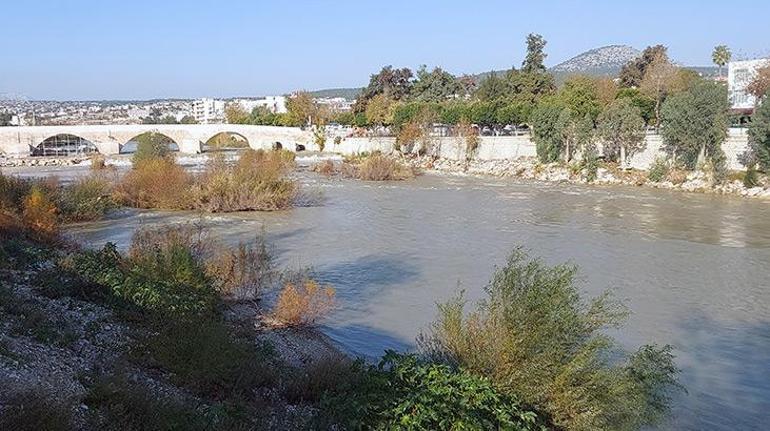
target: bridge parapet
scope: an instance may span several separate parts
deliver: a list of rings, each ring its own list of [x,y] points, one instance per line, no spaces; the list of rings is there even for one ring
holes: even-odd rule
[[[227,124],[213,124],[209,125],[90,125],[54,126],[0,127],[0,153],[13,156],[26,156],[31,154],[31,150],[50,137],[67,134],[77,136],[94,144],[100,153],[107,155],[119,154],[121,147],[137,136],[149,132],[161,133],[172,139],[178,145],[181,153],[199,153],[202,149],[202,145],[215,135],[222,133],[235,133],[244,137],[253,149],[269,149],[274,142],[281,142],[284,148],[294,150],[294,143],[304,145],[309,148],[312,142],[312,134],[299,128],[288,127]]]

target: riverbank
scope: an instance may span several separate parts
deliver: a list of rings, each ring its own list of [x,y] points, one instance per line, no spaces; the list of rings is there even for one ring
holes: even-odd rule
[[[766,176],[759,177],[759,186],[748,188],[734,175],[721,185],[714,185],[708,174],[702,171],[672,171],[660,182],[650,181],[648,172],[639,170],[624,170],[613,164],[606,164],[598,166],[594,180],[589,180],[588,172],[577,165],[568,166],[561,163],[542,164],[535,158],[526,158],[495,160],[456,160],[424,156],[408,157],[400,156],[400,161],[414,168],[429,172],[444,174],[459,175],[489,176],[505,178],[515,178],[555,183],[640,186],[689,192],[733,195],[751,198],[770,199],[770,179]]]

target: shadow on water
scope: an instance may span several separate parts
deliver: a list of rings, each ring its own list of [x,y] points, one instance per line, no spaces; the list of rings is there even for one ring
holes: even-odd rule
[[[325,327],[323,331],[348,353],[356,357],[361,357],[369,361],[376,362],[385,352],[388,349],[404,352],[411,350],[414,345],[414,340],[409,340],[386,331],[366,325],[346,325],[335,327]],[[377,350],[373,349],[371,345],[377,345]],[[380,351],[375,355],[371,352]]]
[[[689,393],[679,395],[675,401],[670,423],[664,428],[673,430],[728,429],[736,430],[765,429],[770,418],[770,322],[722,322],[703,315],[683,319],[679,329],[684,333],[676,347],[677,362],[682,370],[681,381]]]
[[[399,257],[386,255],[385,256],[367,255],[349,261],[336,263],[315,268],[313,272],[318,281],[336,286],[341,298],[351,302],[360,303],[381,293],[382,289],[391,286],[395,286],[410,282],[416,279],[420,272],[418,267]]]

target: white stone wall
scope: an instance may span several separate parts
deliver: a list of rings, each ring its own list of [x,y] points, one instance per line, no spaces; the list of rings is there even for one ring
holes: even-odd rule
[[[481,141],[475,158],[479,160],[491,160],[512,159],[536,156],[536,149],[535,145],[528,136],[500,136],[498,137],[481,137]],[[344,154],[354,154],[366,152],[381,151],[387,154],[393,150],[396,138],[345,138],[339,146],[327,145],[326,151]],[[746,150],[748,146],[748,140],[746,129],[731,128],[727,139],[722,147],[727,157],[728,168],[732,170],[742,170],[746,168],[740,163],[740,157]],[[647,170],[657,158],[666,156],[662,149],[663,143],[659,134],[648,134],[645,139],[645,144],[641,151],[634,153],[629,160],[630,166],[636,169]],[[465,141],[461,138],[451,137],[435,138],[434,144],[437,154],[442,158],[454,160],[462,160],[466,158],[466,150]]]

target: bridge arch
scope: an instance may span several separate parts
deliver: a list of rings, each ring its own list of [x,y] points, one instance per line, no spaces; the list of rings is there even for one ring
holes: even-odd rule
[[[126,142],[120,145],[119,154],[130,154],[135,153],[140,142],[144,141],[155,142],[162,145],[166,145],[170,152],[178,152],[180,148],[178,143],[174,139],[163,133],[155,131],[148,131],[139,134],[126,141]]]
[[[30,152],[32,156],[68,156],[85,155],[99,152],[97,146],[92,142],[77,135],[66,133],[59,133],[45,139],[36,146],[32,148]]]
[[[216,133],[204,141],[202,143],[202,152],[223,151],[245,149],[251,147],[248,138],[241,133],[229,131],[222,131]]]

